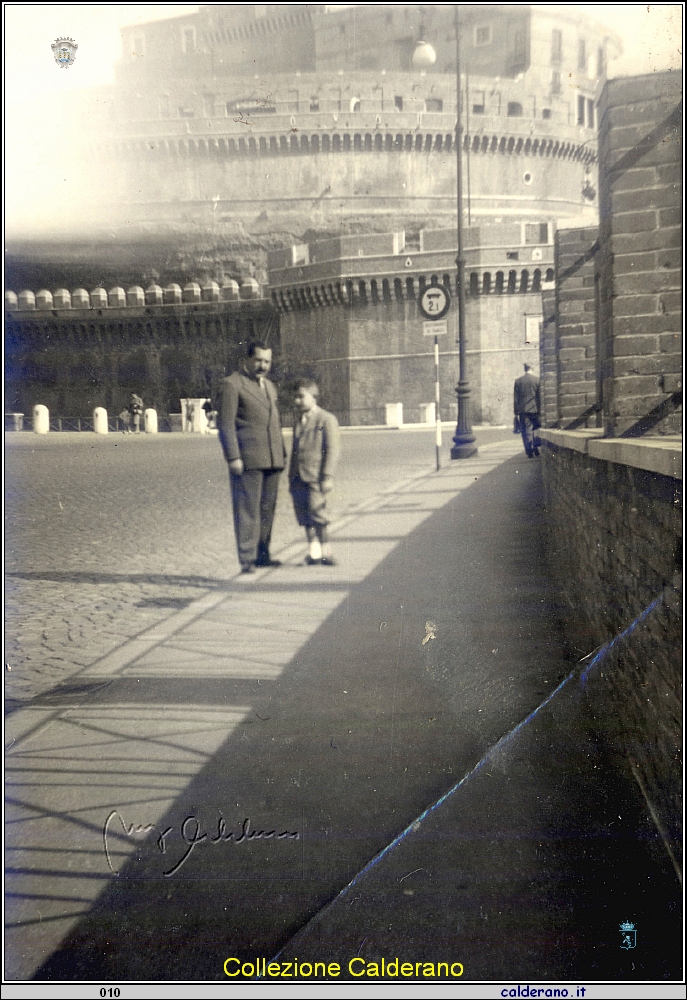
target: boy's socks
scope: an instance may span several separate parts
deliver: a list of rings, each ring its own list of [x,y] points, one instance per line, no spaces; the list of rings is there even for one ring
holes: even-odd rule
[[[312,559],[318,560],[322,558],[322,546],[319,539],[315,538],[309,541],[309,554]]]

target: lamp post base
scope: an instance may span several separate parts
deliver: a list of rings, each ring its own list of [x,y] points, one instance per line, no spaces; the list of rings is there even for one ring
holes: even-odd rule
[[[452,459],[463,459],[475,456],[478,452],[469,416],[470,407],[469,406],[470,390],[467,381],[460,381],[456,391],[458,402],[458,415],[456,431],[453,438],[453,446],[450,454]]]
[[[450,453],[451,459],[465,459],[477,455],[478,449],[474,443],[454,443]]]

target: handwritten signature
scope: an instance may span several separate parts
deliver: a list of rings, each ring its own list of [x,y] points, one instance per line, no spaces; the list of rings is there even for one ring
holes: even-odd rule
[[[241,844],[259,840],[297,840],[301,837],[298,831],[252,830],[249,817],[244,820],[239,832],[228,830],[224,817],[219,816],[216,836],[210,837],[207,832],[202,832],[200,821],[192,814],[184,819],[179,828],[181,839],[188,846],[183,855],[173,867],[162,873],[164,877],[170,877],[177,873],[189,858],[196,847],[202,843],[217,845],[223,843]],[[103,829],[103,843],[108,866],[113,875],[119,877],[119,872],[114,869],[110,849],[110,838],[143,839],[155,830],[158,834],[156,844],[162,856],[167,854],[167,838],[173,833],[175,828],[171,827],[161,830],[153,824],[127,824],[118,810],[112,810],[105,821]]]

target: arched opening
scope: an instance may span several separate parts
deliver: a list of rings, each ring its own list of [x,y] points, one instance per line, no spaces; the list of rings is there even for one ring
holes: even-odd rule
[[[327,154],[330,150],[330,139],[329,135],[322,135],[322,152]]]
[[[320,140],[318,135],[312,135],[310,141],[310,149],[312,153],[318,153],[319,151]]]
[[[343,137],[343,150],[346,152],[350,151],[351,147],[351,138],[349,134],[345,134]]]
[[[368,133],[364,138],[364,151],[372,151],[372,135]]]
[[[257,155],[257,144],[255,138],[250,137],[248,143],[248,150],[251,155]]]
[[[423,144],[423,137],[418,134],[415,138],[415,148],[417,152],[421,152]]]
[[[488,272],[484,272],[483,276],[482,287],[482,294],[487,295],[491,293],[491,274]]]
[[[445,273],[442,277],[442,282],[445,287],[450,291],[451,283],[450,275]]]
[[[533,279],[531,291],[534,292],[541,292],[541,270],[536,268],[533,274]]]
[[[268,150],[267,141],[266,137],[260,137],[259,142],[259,149],[261,155],[266,155]]]
[[[473,152],[478,152],[480,147],[480,136],[475,135],[472,140],[471,147]]]
[[[472,296],[477,296],[479,293],[479,275],[475,272],[471,272],[469,279],[469,294]]]
[[[291,135],[290,140],[290,147],[291,153],[297,153],[299,149],[299,144],[297,135]]]
[[[354,134],[354,141],[353,146],[355,151],[360,151],[362,148],[362,138],[360,134]]]
[[[554,269],[550,268],[546,270],[545,279],[547,283],[555,281],[554,280]]]
[[[339,134],[335,134],[332,139],[332,151],[336,153],[341,151],[341,137]]]
[[[409,152],[412,151],[413,145],[413,138],[410,133],[405,136],[404,143],[404,149]]]
[[[430,152],[432,148],[432,136],[428,134],[425,138],[425,152]]]
[[[400,133],[395,136],[394,147],[396,151],[403,151],[403,137]]]
[[[376,151],[383,151],[383,137],[380,133],[376,133],[374,140],[374,146]]]
[[[393,136],[390,134],[386,134],[384,138],[384,145],[386,151],[391,152],[393,148]]]
[[[401,278],[394,278],[394,294],[397,301],[403,301],[403,286]]]
[[[269,139],[270,154],[274,154],[278,152],[278,142],[276,137],[272,136]]]
[[[529,273],[526,269],[521,272],[520,287],[519,289],[520,293],[525,293],[528,291],[529,279]]]
[[[452,148],[453,142],[453,137],[449,134],[445,136],[444,144],[444,148],[445,152],[450,152]]]
[[[499,151],[501,154],[505,154],[506,150],[507,139],[504,135],[500,140],[499,145]]]
[[[508,274],[508,278],[507,293],[515,293],[516,288],[517,272],[514,270],[510,270]]]
[[[514,149],[515,144],[515,140],[514,137],[510,137],[508,141],[507,148],[508,153],[512,153]]]
[[[365,281],[360,281],[358,286],[359,296],[361,302],[367,302],[367,290]]]
[[[443,147],[443,135],[436,135],[434,143],[434,148],[436,152],[441,152]]]
[[[370,297],[372,302],[379,302],[379,296],[378,287],[376,279],[371,279],[370,284]]]
[[[523,148],[524,143],[522,138],[518,138],[515,150],[516,155],[520,154]]]
[[[385,302],[390,302],[392,297],[391,296],[389,281],[385,278],[382,282],[382,297]]]
[[[305,153],[309,153],[309,140],[306,135],[302,135],[300,142],[301,148],[301,152]]]
[[[502,294],[504,289],[504,274],[501,270],[496,273],[495,286],[495,294]]]
[[[280,152],[284,153],[288,152],[288,139],[284,136],[280,136]]]
[[[406,279],[406,296],[408,300],[415,300],[415,291],[414,280],[411,276]]]

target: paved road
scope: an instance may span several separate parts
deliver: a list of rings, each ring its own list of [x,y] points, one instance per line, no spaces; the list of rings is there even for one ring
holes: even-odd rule
[[[43,438],[26,433],[6,435],[6,662],[6,695],[10,704],[25,702],[54,686],[132,636],[185,606],[202,592],[232,578],[238,572],[226,469],[216,437],[128,435],[52,434]],[[332,503],[339,517],[399,480],[434,465],[433,431],[361,431],[344,433],[340,471]],[[281,490],[273,536],[276,549],[299,537],[285,483]],[[477,431],[481,442],[504,438],[504,430]],[[450,435],[445,432],[444,461],[449,462]]]

